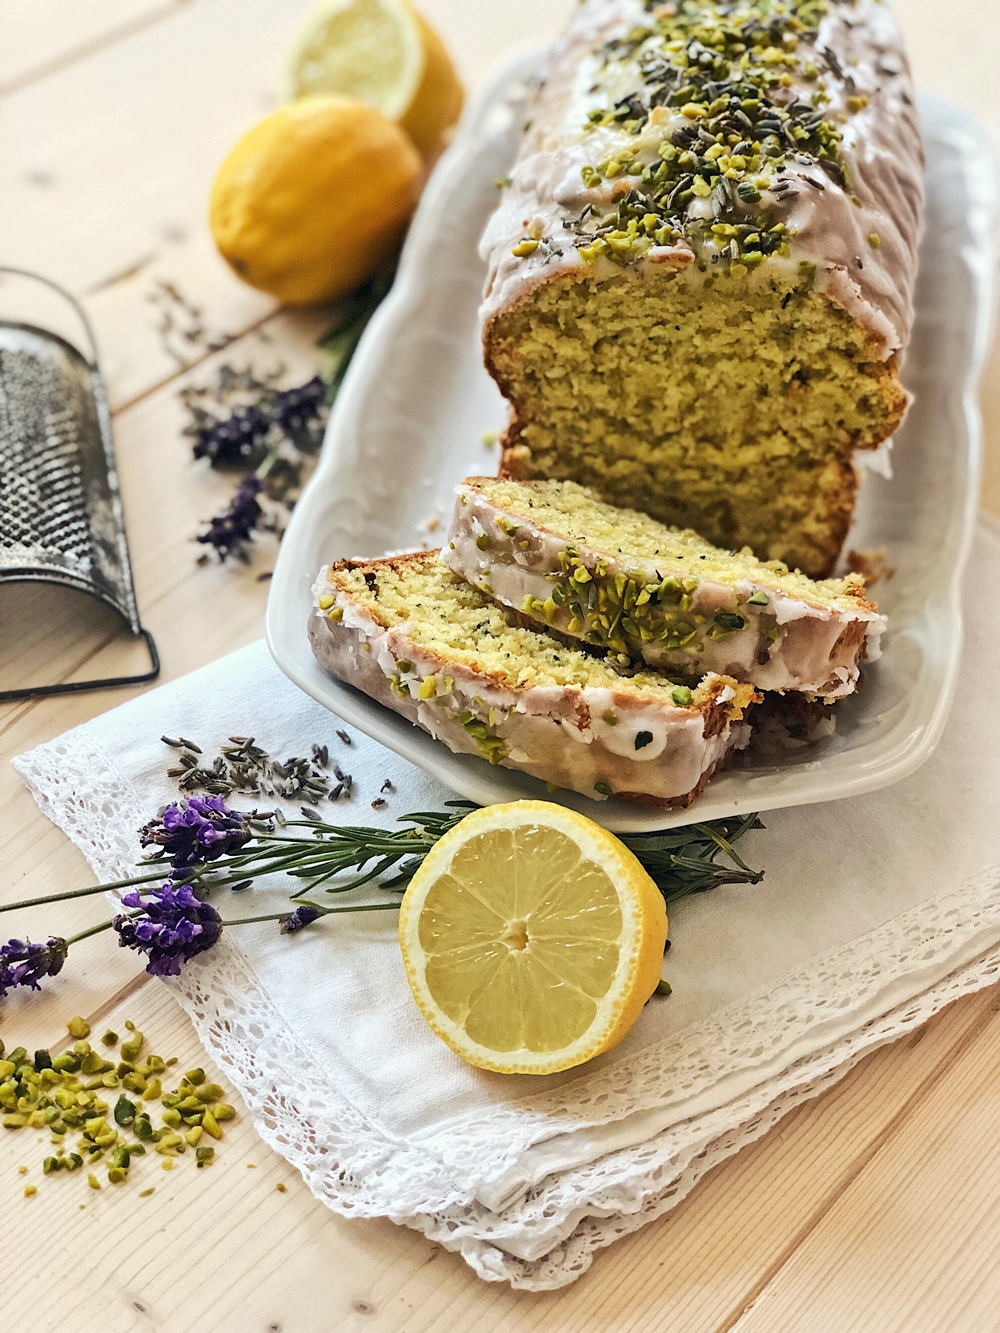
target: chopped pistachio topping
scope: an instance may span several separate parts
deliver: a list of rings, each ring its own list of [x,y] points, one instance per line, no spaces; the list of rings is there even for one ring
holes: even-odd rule
[[[497,734],[494,728],[496,719],[494,710],[489,710],[489,722],[479,718],[470,710],[465,710],[455,715],[457,721],[476,743],[477,751],[493,765],[498,765],[507,755],[508,749],[504,741]]]
[[[550,598],[524,597],[520,610],[579,637],[591,645],[607,648],[625,657],[640,655],[642,646],[655,641],[668,650],[699,654],[708,617],[694,609],[693,594],[699,586],[699,579],[668,576],[650,581],[644,573],[612,574],[603,562],[588,569],[575,546],[569,544],[559,552],[560,569],[547,575],[553,586]]]
[[[678,0],[672,5],[646,0],[649,22],[606,44],[601,53],[603,68],[592,90],[601,103],[589,110],[584,129],[616,128],[633,137],[635,144],[581,168],[582,185],[606,198],[605,182],[623,181],[612,193],[614,208],[592,202],[573,223],[580,257],[591,264],[601,257],[621,266],[658,247],[688,244],[701,262],[740,278],[773,255],[788,256],[790,231],[780,217],[782,206],[795,197],[794,178],[784,175],[786,161],[815,166],[838,187],[849,189],[847,168],[841,153],[842,130],[823,113],[830,100],[825,79],[845,77],[834,55],[814,48],[819,24],[828,7],[848,0]],[[512,251],[517,257],[534,253],[539,241],[525,238]],[[852,115],[864,110],[868,98],[854,95],[847,100]],[[664,125],[664,138],[652,147],[650,125]],[[787,91],[803,83],[815,85],[811,93]],[[634,92],[617,96],[630,77]]]

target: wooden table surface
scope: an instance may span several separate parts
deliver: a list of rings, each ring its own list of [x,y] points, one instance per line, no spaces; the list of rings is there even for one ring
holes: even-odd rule
[[[990,989],[956,1003],[909,1039],[875,1053],[830,1091],[789,1115],[773,1132],[714,1171],[674,1213],[603,1253],[574,1287],[540,1296],[480,1282],[458,1257],[391,1223],[343,1221],[315,1201],[292,1169],[260,1142],[245,1112],[233,1123],[211,1171],[142,1169],[157,1193],[141,1200],[135,1185],[93,1193],[77,1178],[42,1178],[39,1137],[26,1131],[0,1138],[0,1326],[116,1333],[479,1333],[483,1331],[739,1333],[983,1333],[1000,1328],[1000,992]],[[228,494],[232,484],[191,461],[178,389],[204,380],[221,360],[262,370],[284,362],[290,384],[322,365],[314,343],[331,312],[290,313],[238,282],[213,252],[204,217],[211,176],[232,141],[274,103],[280,54],[308,0],[6,0],[0,10],[0,219],[3,262],[44,272],[80,295],[96,326],[115,417],[116,442],[140,607],[160,646],[166,682],[260,636],[273,546],[259,541],[250,567],[196,567],[191,535]],[[65,1040],[64,1021],[76,1013],[119,1029],[129,1017],[185,1069],[206,1061],[190,1024],[170,996],[106,935],[82,943],[43,997],[9,998],[0,1036],[33,1049]],[[138,654],[113,617],[81,596],[21,584],[0,594],[3,685],[110,674],[138,664]],[[919,81],[994,123],[1000,117],[995,0],[895,0]],[[507,51],[558,32],[572,0],[420,0],[446,39],[471,89]],[[2,781],[3,895],[7,900],[91,883],[82,855],[43,816],[4,762]],[[6,705],[0,712],[5,759],[125,701],[126,691]],[[995,347],[986,378],[987,508],[1000,513],[1000,353]],[[12,913],[1,934],[80,930],[103,915],[100,903],[64,903],[50,922]],[[222,334],[233,340],[221,354],[206,350]],[[25,1181],[39,1184],[37,1197],[22,1197]],[[183,315],[177,293],[199,316]]]

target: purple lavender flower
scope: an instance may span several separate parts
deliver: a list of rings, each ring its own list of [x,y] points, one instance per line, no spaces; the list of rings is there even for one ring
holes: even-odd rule
[[[196,459],[207,458],[214,468],[252,467],[260,460],[275,426],[299,451],[315,452],[321,441],[327,414],[327,385],[319,375],[306,383],[286,390],[276,390],[263,394],[259,402],[237,405],[227,418],[215,418],[205,413],[192,432],[197,437],[193,452]]]
[[[319,375],[303,385],[276,393],[269,408],[272,419],[285,436],[301,451],[312,452],[320,445],[327,414],[327,385]]]
[[[210,904],[199,902],[189,885],[175,885],[168,879],[160,888],[140,894],[134,891],[122,897],[121,902],[125,907],[141,909],[137,916],[116,916],[113,923],[121,946],[134,948],[148,955],[146,971],[152,975],[178,976],[183,964],[198,954],[212,948],[221,934],[222,924],[218,913]]]
[[[60,937],[52,937],[44,944],[12,939],[0,946],[0,999],[5,998],[9,990],[22,986],[40,991],[39,980],[44,977],[57,975],[62,969],[68,950],[66,940]]]
[[[312,923],[322,915],[321,910],[308,904],[299,905],[289,916],[280,919],[280,933],[285,934],[290,934],[302,929]]]
[[[244,479],[226,510],[211,519],[208,531],[199,535],[196,540],[200,543],[213,545],[223,563],[230,554],[245,560],[244,544],[252,539],[253,532],[259,525],[264,516],[264,512],[256,497],[264,490],[264,482],[252,473]]]
[[[238,851],[253,837],[244,814],[227,808],[222,797],[191,796],[185,803],[168,805],[158,820],[151,821],[138,831],[142,847],[157,846],[162,848],[159,857],[170,856],[173,869],[182,870]]]
[[[228,419],[216,419],[204,424],[199,430],[193,452],[195,459],[207,457],[213,467],[245,466],[262,451],[271,427],[271,417],[258,404],[236,407]]]

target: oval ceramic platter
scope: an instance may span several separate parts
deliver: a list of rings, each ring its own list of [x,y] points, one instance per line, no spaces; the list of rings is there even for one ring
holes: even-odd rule
[[[465,117],[454,143],[433,173],[410,231],[394,287],[363,336],[332,415],[320,459],[283,539],[267,606],[267,639],[274,659],[288,677],[331,711],[480,805],[532,796],[561,800],[615,831],[647,830],[860,794],[899,781],[927,760],[942,732],[956,685],[961,644],[960,581],[969,546],[978,490],[981,424],[975,395],[991,329],[999,186],[987,136],[968,117],[938,99],[921,101],[927,156],[927,223],[917,296],[918,317],[903,376],[916,401],[892,448],[892,480],[869,470],[847,549],[885,548],[896,576],[876,589],[890,626],[882,659],[868,669],[863,690],[839,706],[836,735],[780,757],[747,757],[715,778],[691,810],[657,811],[613,799],[601,802],[563,791],[552,797],[537,779],[449,749],[383,706],[321,671],[305,637],[313,582],[321,566],[334,559],[437,546],[446,530],[455,485],[466,475],[496,472],[498,450],[483,443],[504,429],[506,406],[483,367],[477,313],[486,272],[477,245],[516,150],[537,53],[503,70]]]

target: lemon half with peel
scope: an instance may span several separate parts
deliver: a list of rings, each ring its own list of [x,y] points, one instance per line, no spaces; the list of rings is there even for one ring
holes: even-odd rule
[[[317,94],[332,94],[352,97],[374,107],[405,130],[424,157],[433,153],[461,111],[464,91],[441,39],[408,0],[322,0],[307,16],[288,56],[284,89],[286,101]]]
[[[614,1047],[632,1027],[660,979],[667,927],[664,898],[634,855],[614,836],[581,814],[548,802],[525,800],[475,810],[438,841],[415,874],[403,899],[398,934],[406,973],[415,1000],[428,1023],[456,1054],[477,1067],[503,1073],[550,1074],[578,1065]]]

